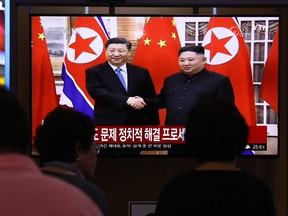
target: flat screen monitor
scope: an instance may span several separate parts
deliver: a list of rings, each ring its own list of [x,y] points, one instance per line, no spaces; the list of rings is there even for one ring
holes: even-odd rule
[[[204,47],[206,60],[205,67],[209,70],[228,76],[231,81],[237,106],[249,125],[249,138],[246,150],[242,153],[243,157],[274,157],[278,155],[278,53],[279,16],[217,16],[123,15],[48,15],[34,14],[30,16],[31,42],[31,52],[32,140],[35,133],[35,129],[42,121],[46,114],[59,104],[65,104],[85,113],[93,118],[94,101],[87,91],[85,73],[86,69],[106,61],[105,50],[105,43],[109,38],[118,37],[124,37],[132,43],[132,47],[128,62],[148,69],[155,88],[156,94],[160,93],[165,78],[180,71],[178,64],[178,49],[183,46],[200,45]],[[186,156],[187,152],[183,151],[184,141],[183,135],[185,130],[184,125],[165,125],[166,109],[159,109],[160,125],[135,125],[131,126],[110,124],[96,126],[95,140],[99,145],[101,149],[99,156],[165,156]],[[32,142],[32,154],[37,154]],[[184,98],[183,105],[189,104]]]

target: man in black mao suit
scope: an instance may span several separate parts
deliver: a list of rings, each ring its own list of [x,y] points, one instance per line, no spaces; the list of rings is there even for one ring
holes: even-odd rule
[[[91,97],[95,100],[94,113],[94,120],[96,125],[117,126],[132,125],[136,126],[153,125],[159,125],[159,117],[157,107],[152,106],[148,98],[152,98],[156,95],[155,88],[148,70],[128,63],[127,62],[132,46],[131,42],[123,38],[117,37],[109,39],[105,45],[106,51],[107,62],[97,65],[86,70],[86,87]],[[117,75],[117,73],[121,73],[122,79],[124,79],[124,87]],[[116,72],[117,67],[121,69],[120,71]]]
[[[200,102],[217,99],[234,102],[234,94],[232,85],[228,77],[205,69],[206,59],[204,55],[204,47],[200,46],[185,46],[180,48],[178,54],[179,55],[178,62],[181,72],[176,73],[166,78],[165,78],[163,86],[159,95],[158,96],[159,108],[166,108],[166,114],[165,125],[170,125],[174,126],[176,125],[185,126],[190,109]]]
[[[160,92],[157,96],[159,108],[166,108],[166,114],[165,125],[172,126],[185,126],[188,116],[189,111],[196,105],[201,102],[213,100],[217,99],[225,101],[234,102],[234,94],[232,85],[228,77],[205,69],[206,59],[204,55],[204,47],[200,46],[185,46],[180,48],[178,54],[179,55],[178,62],[181,71],[165,78],[163,86]],[[167,151],[169,155],[174,155],[179,156],[188,154],[188,152],[184,145],[173,145],[171,150]]]

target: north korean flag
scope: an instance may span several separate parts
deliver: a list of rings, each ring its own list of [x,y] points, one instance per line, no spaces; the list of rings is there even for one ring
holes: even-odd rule
[[[86,89],[85,80],[85,70],[88,68],[106,61],[104,45],[108,39],[108,35],[101,17],[84,17],[76,17],[71,37],[69,42],[62,69],[62,78],[64,82],[63,93],[60,99],[60,103],[68,105],[92,117],[93,115],[94,100],[89,95]]]

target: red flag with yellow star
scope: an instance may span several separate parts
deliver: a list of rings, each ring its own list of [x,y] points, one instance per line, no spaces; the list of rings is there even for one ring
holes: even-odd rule
[[[147,21],[144,27],[143,34],[139,41],[138,46],[133,62],[135,64],[147,68],[150,72],[153,81],[155,86],[156,92],[159,93],[161,88],[163,84],[164,79],[168,76],[174,73],[179,71],[178,60],[178,51],[181,46],[176,26],[176,22],[174,21],[173,17],[155,17],[151,18],[147,18]],[[162,126],[164,124],[165,114],[165,110],[160,110],[160,122]]]
[[[32,19],[32,136],[34,136],[36,128],[41,124],[47,113],[51,111],[58,105],[58,101],[56,93],[55,85],[51,63],[46,42],[45,35],[41,22],[41,18],[38,16],[33,16]]]
[[[262,98],[269,103],[271,107],[272,107],[276,114],[278,114],[278,83],[279,53],[279,29],[277,29],[271,48],[267,59],[265,64],[262,81],[261,95],[261,99]]]
[[[242,34],[236,21],[231,17],[211,17],[203,41],[203,45],[205,49],[205,55],[207,59],[205,66],[207,69],[225,75],[229,77],[233,87],[235,98],[235,103],[239,110],[246,120],[247,124],[251,126],[256,125],[256,117],[254,99],[254,94],[250,61],[250,57]]]

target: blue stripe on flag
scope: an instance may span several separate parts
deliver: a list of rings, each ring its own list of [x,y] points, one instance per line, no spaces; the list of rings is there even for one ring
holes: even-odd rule
[[[62,78],[64,82],[63,93],[70,99],[73,104],[73,108],[84,113],[88,115],[93,119],[93,110],[89,105],[85,99],[82,95],[77,89],[74,82],[68,75],[66,70],[66,66],[67,65],[63,64],[62,69]]]
[[[101,26],[107,38],[109,39],[109,35],[106,29],[105,25],[101,16],[97,16],[97,18],[99,22],[99,23]]]

